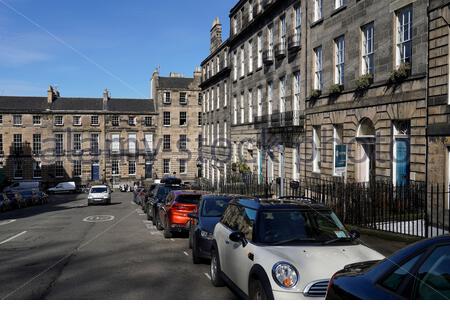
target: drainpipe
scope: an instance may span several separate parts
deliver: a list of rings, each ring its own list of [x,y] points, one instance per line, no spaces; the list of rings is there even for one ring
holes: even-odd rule
[[[426,59],[427,63],[426,64],[427,68],[426,73],[427,74],[426,79],[426,95],[425,99],[426,111],[426,149],[425,180],[426,191],[425,202],[425,237],[428,238],[429,236],[428,220],[429,222],[428,213],[428,198],[429,194],[428,189],[429,176],[428,178],[429,161],[429,157],[428,153],[429,149],[429,138],[428,134],[429,118],[428,98],[429,94],[429,65],[428,67],[429,59],[429,42],[430,24],[429,3],[427,9],[427,31]]]
[[[304,178],[306,182],[307,175],[306,168],[307,168],[306,161],[307,146],[306,145],[306,99],[308,84],[308,75],[309,77],[308,68],[308,30],[309,30],[308,25],[309,25],[308,20],[309,22],[308,13],[308,2],[310,1],[304,1],[305,5],[305,12],[306,20],[305,18],[306,24],[306,26],[304,34],[304,52],[305,62],[304,60],[305,67],[304,72],[305,70],[306,76],[304,77],[305,81],[305,86],[304,84],[305,89],[304,92],[305,92],[304,115],[304,130],[303,135],[304,139],[304,147],[303,145],[305,158],[304,161]]]

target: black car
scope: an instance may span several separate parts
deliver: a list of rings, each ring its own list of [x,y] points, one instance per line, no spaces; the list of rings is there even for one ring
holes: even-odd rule
[[[418,242],[399,251],[389,258],[379,262],[368,262],[350,265],[335,274],[330,282],[326,298],[330,300],[339,299],[349,299],[354,300],[358,299],[373,300],[409,299],[418,300],[443,300],[450,299],[450,236],[443,236]]]
[[[210,259],[211,255],[211,248],[213,241],[213,233],[215,225],[219,222],[229,203],[233,198],[233,196],[227,195],[204,195],[200,202],[198,212],[189,216],[192,218],[189,233],[189,245],[192,250],[193,263],[196,264],[201,263],[203,259]]]
[[[148,220],[152,220],[154,225],[156,226],[156,221],[158,214],[159,205],[165,202],[167,196],[171,191],[183,189],[180,185],[176,184],[159,184],[155,186],[155,187],[151,195],[148,197],[146,206],[145,206],[147,217]]]

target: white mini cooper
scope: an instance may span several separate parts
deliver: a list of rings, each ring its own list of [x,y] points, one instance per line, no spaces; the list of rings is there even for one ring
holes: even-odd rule
[[[225,281],[244,296],[253,299],[321,299],[325,297],[329,280],[333,274],[347,265],[365,261],[381,260],[385,257],[360,243],[357,239],[359,236],[357,232],[348,232],[335,214],[327,207],[305,201],[285,200],[262,200],[251,198],[237,198],[231,201],[220,222],[216,226],[214,232],[214,240],[211,255],[211,280],[214,286],[223,286]]]

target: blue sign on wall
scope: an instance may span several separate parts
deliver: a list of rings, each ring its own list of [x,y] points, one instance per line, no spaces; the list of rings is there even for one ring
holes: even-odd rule
[[[335,175],[339,176],[343,176],[346,172],[347,168],[347,146],[345,145],[336,145],[335,148]]]

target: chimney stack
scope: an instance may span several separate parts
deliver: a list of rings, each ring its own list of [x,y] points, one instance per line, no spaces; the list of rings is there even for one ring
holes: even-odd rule
[[[48,104],[52,104],[56,99],[60,97],[60,95],[58,91],[52,86],[50,85],[48,90],[47,93],[48,93],[47,100]]]
[[[108,104],[109,99],[110,101],[110,93],[108,89],[105,89],[103,93],[103,110],[107,110]]]
[[[222,43],[222,25],[218,17],[214,20],[212,27],[210,34],[211,34],[211,44],[210,49],[211,53],[215,51]]]

